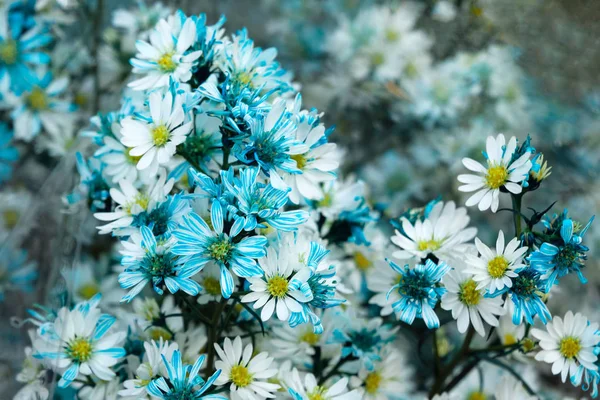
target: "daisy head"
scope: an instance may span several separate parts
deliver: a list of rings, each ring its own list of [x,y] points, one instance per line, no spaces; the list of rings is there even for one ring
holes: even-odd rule
[[[563,318],[556,316],[546,325],[546,331],[534,328],[531,332],[534,337],[539,340],[540,352],[535,356],[536,360],[552,364],[552,373],[557,376],[559,372],[564,383],[568,375],[572,377],[576,375],[577,370],[580,365],[592,371],[598,370],[595,364],[598,358],[595,352],[595,347],[600,341],[600,337],[597,333],[598,323],[590,323],[586,317],[579,313],[574,315],[572,311],[568,311]]]
[[[505,241],[503,232],[499,231],[495,249],[491,249],[477,238],[475,240],[475,244],[480,255],[476,257],[472,255],[467,255],[467,261],[468,265],[465,272],[473,275],[473,280],[477,283],[476,290],[487,288],[491,294],[506,287],[510,288],[512,284],[511,278],[515,278],[518,276],[515,271],[525,266],[523,263],[523,257],[528,249],[526,246],[521,247],[519,239],[515,237],[505,246]]]
[[[220,359],[215,362],[215,367],[221,370],[221,373],[214,384],[221,386],[231,382],[230,391],[245,400],[255,399],[256,397],[275,398],[274,392],[281,388],[278,384],[269,383],[268,380],[277,374],[277,368],[271,368],[274,359],[267,354],[269,353],[263,352],[253,357],[253,346],[251,343],[243,347],[241,337],[236,337],[232,342],[229,338],[225,338],[223,348],[215,343],[215,349]]]
[[[512,194],[520,194],[522,190],[522,184],[527,178],[532,166],[530,159],[531,152],[526,151],[516,159],[513,159],[517,148],[517,139],[513,136],[506,145],[504,135],[500,134],[495,138],[491,136],[487,138],[485,155],[487,163],[487,167],[470,158],[464,158],[463,163],[466,168],[477,174],[463,174],[458,176],[459,182],[463,183],[459,190],[465,192],[477,191],[467,200],[466,205],[470,207],[477,204],[481,212],[491,208],[492,212],[496,212],[499,204],[499,194],[502,187]]]

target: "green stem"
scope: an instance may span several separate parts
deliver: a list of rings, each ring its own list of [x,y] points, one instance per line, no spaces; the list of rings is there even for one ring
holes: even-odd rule
[[[451,374],[456,366],[462,362],[469,353],[469,347],[475,333],[473,326],[470,326],[467,332],[467,334],[461,348],[452,360],[441,370],[434,383],[429,393],[429,397],[431,398],[435,395],[442,392],[442,389],[446,380]]]
[[[215,309],[211,323],[209,325],[210,329],[208,333],[207,356],[207,362],[206,367],[207,377],[213,372],[214,368],[215,349],[214,346],[215,344],[220,342],[219,320],[225,306],[226,306],[228,299],[222,298]]]
[[[506,364],[498,360],[494,359],[484,358],[483,360],[495,365],[506,370],[508,372],[522,384],[524,388],[528,393],[529,395],[534,396],[537,394],[535,392],[527,383],[513,368]]]
[[[223,146],[223,159],[222,164],[221,166],[222,170],[227,170],[229,167],[229,155],[230,151],[229,147],[225,146]]]
[[[520,238],[522,232],[521,217],[522,194],[511,194],[513,208],[515,211],[513,214],[516,238]]]

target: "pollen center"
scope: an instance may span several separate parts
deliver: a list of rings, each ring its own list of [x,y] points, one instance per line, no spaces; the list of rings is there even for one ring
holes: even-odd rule
[[[501,165],[499,166],[495,166],[488,168],[487,174],[485,178],[486,180],[486,184],[489,188],[494,189],[498,189],[506,183],[508,176],[508,171],[506,167]]]
[[[175,62],[173,60],[173,53],[164,53],[157,61],[157,63],[161,71],[168,73],[174,72],[177,66]]]
[[[575,337],[569,336],[564,338],[560,342],[559,351],[565,358],[570,359],[576,357],[579,353],[582,347],[580,339]]]
[[[362,252],[355,252],[354,255],[354,261],[356,266],[359,270],[364,271],[368,270],[373,264]]]
[[[131,149],[127,149],[124,151],[124,155],[127,162],[132,165],[136,165],[142,157],[143,156],[132,156],[130,153]]]
[[[236,365],[231,368],[230,374],[230,378],[231,382],[235,384],[237,387],[242,388],[248,386],[252,381],[252,376],[249,372],[247,368],[241,365]]]
[[[486,394],[482,392],[473,392],[466,398],[469,400],[486,400],[487,398]]]
[[[382,381],[382,379],[381,375],[377,372],[372,372],[367,375],[367,376],[365,380],[365,389],[367,393],[371,394],[375,394],[377,393]]]
[[[419,251],[434,251],[438,250],[441,246],[441,241],[436,241],[438,240],[430,239],[432,240],[427,240],[419,241],[417,245]]]
[[[80,297],[84,299],[89,299],[96,295],[100,290],[99,286],[95,283],[91,282],[93,283],[88,283],[81,286],[77,291]]]
[[[218,261],[223,262],[227,261],[230,253],[232,249],[232,245],[229,241],[225,239],[220,240],[215,242],[208,247],[208,249],[212,258]]]
[[[45,93],[42,89],[35,87],[26,98],[27,103],[32,110],[40,111],[48,108],[48,104],[47,97]]]
[[[298,169],[303,170],[307,164],[307,160],[305,156],[301,154],[296,154],[298,155],[292,155],[289,157],[295,161],[296,161],[297,167]]]
[[[300,337],[300,341],[308,344],[312,346],[316,345],[319,341],[320,337],[320,334],[314,333],[312,329],[305,331],[305,333],[301,336]]]
[[[460,286],[459,297],[460,301],[468,306],[474,306],[480,303],[481,298],[481,294],[476,288],[477,284],[474,280],[470,279],[464,283]]]
[[[308,400],[327,400],[327,396],[326,398],[325,393],[327,389],[321,386],[317,386],[309,393],[308,394]]]
[[[501,256],[496,256],[488,262],[488,266],[487,268],[488,272],[492,278],[502,278],[505,272],[508,268],[509,264],[505,257]]]
[[[221,292],[220,284],[219,280],[213,277],[208,276],[203,280],[202,284],[207,294],[215,296],[220,294]]]
[[[92,346],[87,338],[75,338],[68,346],[66,351],[70,358],[76,361],[81,362],[85,362],[91,358],[92,352]]]
[[[5,64],[10,65],[16,63],[17,59],[17,46],[14,40],[8,40],[0,43],[0,60]]]
[[[280,298],[285,297],[289,289],[288,284],[288,280],[281,276],[277,275],[268,280],[267,285],[267,290],[273,297]]]
[[[160,147],[165,145],[168,141],[170,137],[170,132],[168,128],[164,125],[159,125],[152,129],[151,134],[154,145]]]

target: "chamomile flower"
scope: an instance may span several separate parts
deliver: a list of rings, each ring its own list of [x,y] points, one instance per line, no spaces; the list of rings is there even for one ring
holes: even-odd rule
[[[388,262],[381,260],[375,262],[368,272],[367,279],[367,287],[373,294],[369,300],[369,304],[374,304],[381,307],[380,315],[384,317],[390,315],[394,312],[392,305],[400,299],[399,293],[395,291],[389,292],[389,288],[399,283],[402,276],[389,266]]]
[[[562,381],[566,381],[567,376],[575,376],[580,365],[592,371],[598,370],[595,363],[598,358],[595,352],[595,347],[600,341],[600,337],[597,333],[598,323],[590,323],[586,317],[579,313],[574,315],[572,311],[568,311],[563,318],[556,316],[546,325],[546,331],[534,328],[530,332],[536,339],[540,340],[539,344],[542,350],[535,355],[536,360],[552,364],[552,373],[556,375],[560,374]]]
[[[318,384],[314,375],[310,373],[306,373],[303,380],[295,367],[287,383],[289,393],[294,400],[311,400],[315,399],[326,400],[358,400],[362,398],[356,390],[348,392],[348,378],[344,377],[328,385],[322,384]]]
[[[206,304],[212,301],[218,301],[222,298],[221,294],[220,275],[220,270],[218,265],[213,262],[209,262],[200,273],[195,275],[194,279],[199,283],[202,288],[200,293],[197,298],[197,302],[200,304]]]
[[[473,280],[477,283],[476,290],[486,288],[492,294],[507,287],[510,288],[513,284],[511,278],[517,277],[516,270],[524,267],[523,258],[528,249],[526,246],[521,247],[520,239],[514,237],[505,247],[505,241],[503,232],[499,231],[495,249],[491,249],[477,238],[474,241],[480,256],[468,255],[466,259],[468,265],[465,270],[466,273],[473,274]]]
[[[119,395],[125,397],[133,397],[147,399],[148,397],[147,386],[152,380],[161,376],[167,376],[167,372],[162,356],[169,361],[172,359],[173,352],[178,348],[177,343],[170,343],[161,339],[158,341],[144,342],[144,351],[143,362],[139,365],[135,371],[135,378],[126,380],[123,384],[124,389],[119,391]]]
[[[275,392],[280,388],[280,385],[268,382],[269,378],[275,376],[278,370],[273,366],[273,358],[269,356],[267,352],[263,352],[253,356],[253,345],[250,343],[243,347],[241,338],[238,336],[232,342],[229,338],[225,338],[222,349],[220,345],[215,343],[215,349],[220,359],[215,362],[215,367],[221,370],[221,373],[214,384],[221,386],[230,383],[229,388],[231,395],[242,400],[252,400],[257,398],[276,398]]]
[[[493,213],[498,210],[500,189],[504,188],[511,193],[519,195],[522,191],[522,182],[526,180],[531,169],[530,152],[526,152],[514,161],[513,156],[517,147],[517,140],[514,136],[506,144],[504,135],[500,134],[495,138],[491,136],[487,138],[485,156],[487,163],[487,167],[472,159],[466,157],[462,160],[465,167],[478,174],[463,174],[458,176],[459,182],[463,183],[459,190],[465,192],[477,191],[465,202],[468,207],[478,204],[479,210],[484,211],[490,208]]]
[[[405,359],[404,355],[399,350],[384,349],[380,360],[375,361],[372,369],[362,368],[359,371],[358,376],[352,378],[351,385],[356,388],[364,400],[385,400],[396,396],[407,395],[411,393],[413,389],[413,385],[412,380],[414,372]]]
[[[51,323],[45,325],[45,330],[41,328],[34,344],[34,357],[48,362],[55,371],[59,372],[62,376],[58,383],[59,387],[63,388],[68,386],[80,375],[92,375],[102,380],[108,381],[115,377],[115,372],[111,369],[125,354],[125,350],[121,346],[125,338],[125,332],[120,331],[107,334],[115,322],[115,318],[106,314],[101,314],[100,309],[93,307],[77,307],[72,310],[64,307],[58,311],[56,319]]]
[[[145,76],[130,83],[129,86],[136,90],[144,90],[168,86],[170,79],[180,82],[187,82],[192,76],[192,69],[197,59],[202,55],[202,51],[189,51],[196,40],[196,25],[192,18],[187,18],[180,31],[176,34],[165,19],[161,19],[149,36],[150,43],[139,39],[136,44],[137,52],[136,57],[131,59],[134,74],[144,74]]]
[[[289,255],[281,250],[278,254],[272,245],[267,250],[267,256],[257,261],[265,274],[261,277],[248,277],[251,292],[240,299],[244,303],[253,303],[254,309],[261,309],[261,319],[267,322],[276,311],[277,318],[282,321],[287,321],[291,313],[299,313],[303,311],[300,303],[305,303],[311,301],[313,297],[311,289],[307,281],[311,275],[311,271],[307,266],[297,271],[293,269],[294,264],[288,261]]]
[[[156,91],[149,94],[149,105],[150,117],[143,119],[135,119],[131,117],[124,118],[121,123],[122,129],[121,143],[130,148],[129,156],[140,157],[137,163],[137,169],[142,170],[149,168],[155,174],[159,166],[167,164],[175,153],[177,146],[185,141],[187,136],[192,130],[193,122],[187,120],[183,105],[183,95],[174,95],[172,91],[168,91],[164,96]]]
[[[496,387],[494,394],[494,398],[497,400],[536,400],[539,399],[535,396],[529,395],[525,389],[520,381],[510,376],[506,375],[500,379],[500,381]]]
[[[407,218],[402,217],[402,232],[396,230],[395,236],[392,236],[391,241],[403,250],[392,253],[394,257],[401,259],[414,258],[425,259],[429,253],[441,260],[449,261],[460,257],[472,249],[472,245],[468,243],[475,237],[478,229],[468,227],[470,219],[465,208],[461,207],[456,208],[455,203],[451,201],[446,203],[438,202],[427,213],[423,220],[418,219],[413,225]]]
[[[485,331],[484,322],[491,326],[498,326],[498,316],[504,314],[503,301],[502,296],[492,297],[485,297],[485,289],[477,289],[477,283],[472,276],[458,269],[453,269],[442,278],[442,282],[448,291],[442,295],[441,306],[443,309],[451,311],[453,318],[457,321],[458,331],[465,334],[470,324],[481,336],[485,336]]]

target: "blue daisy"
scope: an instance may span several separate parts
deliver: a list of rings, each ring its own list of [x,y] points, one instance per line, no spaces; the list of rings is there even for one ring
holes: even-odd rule
[[[512,319],[514,325],[520,325],[524,317],[528,324],[533,324],[533,318],[537,315],[544,324],[552,318],[550,313],[545,303],[542,298],[545,293],[548,286],[546,282],[536,270],[530,267],[526,267],[516,271],[518,276],[512,279],[512,286],[505,289],[513,303],[514,309]],[[496,291],[497,295],[506,291]]]
[[[0,122],[0,185],[11,177],[13,168],[12,164],[18,160],[19,156],[18,150],[12,146],[11,141],[13,136],[8,126],[4,123]]]

